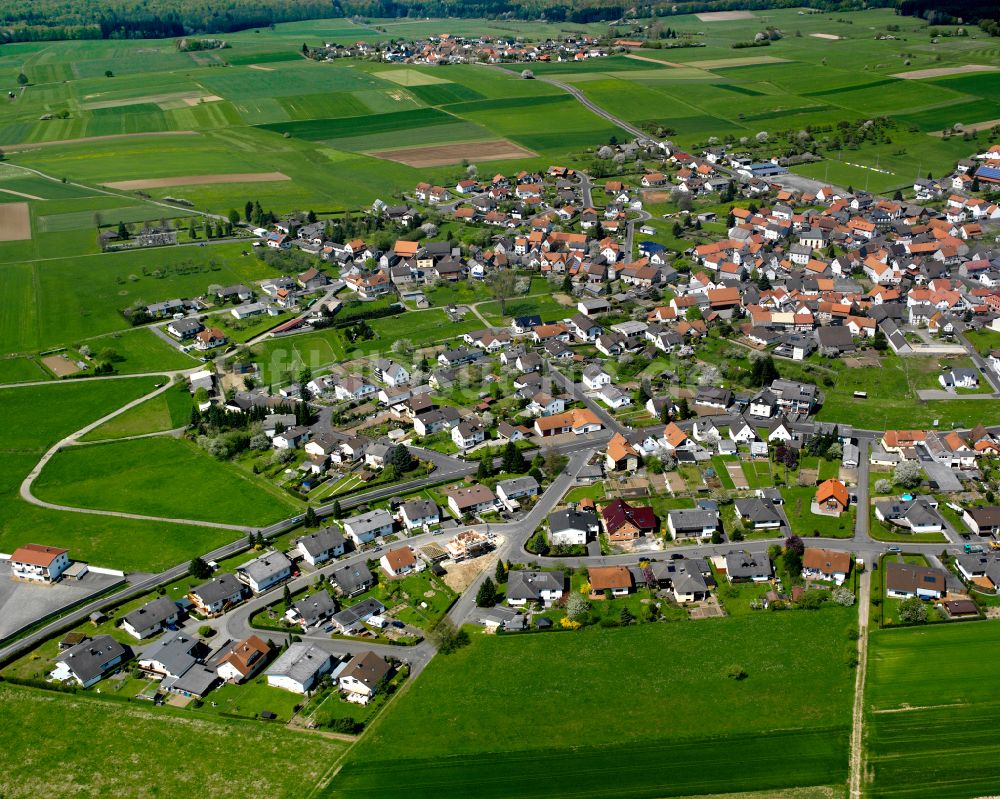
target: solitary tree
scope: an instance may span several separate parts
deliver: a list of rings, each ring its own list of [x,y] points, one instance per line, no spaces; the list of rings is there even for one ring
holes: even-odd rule
[[[211,576],[212,570],[210,566],[200,557],[196,557],[191,562],[189,566],[189,572],[190,576],[196,579],[206,579]]]
[[[310,505],[306,510],[303,521],[304,525],[311,528],[318,526],[318,519],[315,511]]]
[[[288,585],[286,584],[283,589],[282,599],[286,609],[290,607],[292,598],[290,590]]]
[[[912,489],[917,487],[921,482],[920,466],[916,461],[906,460],[899,463],[895,468],[893,475],[893,479],[894,483],[904,488]]]
[[[339,500],[335,500],[332,507],[331,512],[331,516],[335,519],[339,519],[343,517],[343,512]]]
[[[906,624],[921,624],[927,622],[927,608],[921,600],[916,597],[911,597],[901,601],[898,606],[897,613],[900,622]]]
[[[494,299],[499,303],[500,307],[501,316],[506,315],[506,303],[509,298],[513,296],[516,288],[516,274],[511,270],[506,269],[493,272],[488,281],[490,292]]]
[[[497,599],[496,585],[491,578],[487,577],[482,584],[477,592],[476,603],[478,607],[491,607],[495,606]]]
[[[25,73],[22,72],[17,75],[17,83],[22,86],[28,85],[29,80]]]
[[[503,560],[499,559],[497,562],[495,573],[495,579],[498,584],[502,584],[507,582],[507,572],[505,568]]]
[[[487,479],[493,475],[493,471],[492,458],[487,450],[481,457],[477,471],[477,478],[481,480]]]
[[[590,606],[587,600],[579,593],[574,592],[569,595],[566,604],[566,612],[569,620],[578,622],[583,621],[589,614],[590,610]]]

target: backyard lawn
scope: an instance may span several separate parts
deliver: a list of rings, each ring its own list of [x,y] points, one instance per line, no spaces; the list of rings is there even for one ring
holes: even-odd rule
[[[817,491],[814,486],[798,486],[781,488],[784,501],[783,507],[793,533],[803,538],[817,536],[835,538],[851,538],[854,534],[855,509],[853,505],[838,517],[830,517],[812,513],[811,505]]]

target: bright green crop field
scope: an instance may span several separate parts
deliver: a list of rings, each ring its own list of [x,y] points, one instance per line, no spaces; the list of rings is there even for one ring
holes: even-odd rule
[[[828,607],[817,613],[761,614],[748,618],[528,636],[492,637],[474,634],[472,644],[455,654],[436,658],[408,691],[365,735],[327,791],[330,797],[463,796],[475,785],[475,794],[490,797],[594,796],[658,797],[841,784],[845,781],[853,672],[844,661],[852,645],[846,633],[855,615],[850,610]],[[725,676],[732,664],[742,664],[750,676],[738,682]],[[397,780],[401,768],[409,775],[404,785]]]
[[[995,720],[1000,708],[1000,692],[992,680],[972,680],[980,664],[994,662],[1000,653],[1000,629],[994,622],[939,625],[921,628],[876,630],[871,633],[866,704],[867,795],[871,797],[968,797],[992,794],[1000,782],[1000,768],[996,756],[1000,742]]]

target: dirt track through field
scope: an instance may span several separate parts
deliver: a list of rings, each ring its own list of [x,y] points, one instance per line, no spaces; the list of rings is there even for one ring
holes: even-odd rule
[[[31,239],[31,230],[29,208],[28,204],[24,202],[13,202],[15,203],[0,204],[0,241],[18,241]]]
[[[45,198],[40,197],[33,195],[8,189],[4,189],[0,188],[0,192],[11,195],[31,200],[44,200]]]
[[[417,168],[425,168],[455,164],[467,159],[472,162],[537,157],[535,153],[507,140],[495,140],[388,150],[368,153],[372,156],[393,161]]]
[[[198,131],[190,130],[179,130],[175,131],[164,131],[96,136],[83,137],[72,139],[55,140],[38,142],[24,142],[4,146],[5,151],[9,152],[21,149],[31,149],[82,143],[149,137],[180,136],[193,136],[200,135]]]
[[[108,187],[121,190],[137,190],[168,187],[219,184],[273,182],[291,180],[288,176],[280,172],[269,172],[265,173],[250,173],[218,174],[118,181],[102,184]]]
[[[271,72],[275,70],[270,67],[266,67],[261,65],[255,64],[251,64],[247,66],[250,69],[267,72]]]
[[[675,68],[686,68],[688,65],[675,62],[667,61],[639,55],[632,53],[628,53],[625,57],[630,59],[647,62],[663,66],[667,66]]]
[[[957,67],[946,67],[915,70],[894,74],[890,77],[905,79],[916,79],[940,77],[978,72],[990,72],[1000,70],[1000,67],[990,65],[968,64]]]

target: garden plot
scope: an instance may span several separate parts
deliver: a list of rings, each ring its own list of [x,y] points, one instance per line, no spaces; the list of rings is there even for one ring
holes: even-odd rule
[[[735,490],[744,490],[750,487],[740,463],[736,462],[726,462],[726,469],[733,482]]]
[[[536,153],[507,140],[494,140],[496,141],[473,142],[379,151],[368,154],[378,158],[395,161],[416,168],[424,168],[449,165],[459,163],[466,159],[473,161],[510,160],[524,158],[536,157]]]

